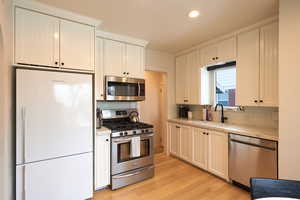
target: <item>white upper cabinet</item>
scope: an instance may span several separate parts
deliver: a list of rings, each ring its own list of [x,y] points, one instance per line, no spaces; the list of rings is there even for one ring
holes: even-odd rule
[[[260,93],[260,97],[259,101],[262,106],[278,106],[278,71],[279,73],[278,64],[278,44],[279,36],[278,23],[274,23],[269,25],[268,25],[261,28],[260,37]]]
[[[259,29],[255,29],[238,35],[238,41],[237,64],[237,85],[236,104],[246,106],[256,106],[258,101],[259,79]]]
[[[33,65],[51,67],[58,67],[70,69],[85,70],[94,71],[94,28],[95,27],[65,20],[59,18],[44,14],[19,8],[15,8],[15,63],[18,64]]]
[[[275,107],[278,106],[278,22],[261,27],[261,28],[242,33],[238,35],[238,47],[237,70],[237,94],[236,92],[237,105],[248,106],[271,106]]]
[[[104,100],[104,75],[103,58],[103,46],[104,40],[100,38],[96,38],[95,45],[95,96],[96,100]]]
[[[208,46],[202,49],[202,62],[203,66],[211,65],[216,63],[217,51],[217,46],[215,45],[210,45],[212,46]]]
[[[123,76],[125,75],[126,67],[125,60],[126,62],[125,51],[126,46],[124,43],[116,41],[104,39],[103,61],[104,65],[104,73],[105,75],[116,76]]]
[[[112,40],[104,39],[104,53],[103,57],[104,61],[104,74],[110,76],[124,76],[134,78],[144,78],[144,48],[136,45],[127,44],[122,42]]]
[[[94,60],[94,48],[95,44],[94,37],[95,39],[94,27],[73,22],[64,20],[60,20],[60,64],[62,68],[75,69],[84,70],[88,70],[93,71],[95,65]]]
[[[197,51],[194,51],[188,54],[179,56],[176,59],[176,104],[185,104],[200,105],[198,104],[204,105],[209,104],[209,88],[208,90],[209,84],[208,74],[201,68],[200,59],[201,54]]]
[[[233,37],[222,41],[217,44],[217,49],[218,53],[217,58],[216,57],[217,62],[224,62],[235,61],[236,59],[236,37]]]
[[[126,47],[126,70],[128,74],[126,74],[130,77],[143,79],[144,77],[144,48],[139,46],[127,44]]]
[[[235,37],[231,37],[231,38],[224,40],[212,45],[210,45],[202,49],[202,66],[207,66],[216,64],[220,62],[225,62],[234,61],[236,58],[236,39]]]
[[[15,63],[20,64],[27,64],[47,66],[52,66],[59,67],[59,19],[46,15],[35,12],[33,12],[20,8],[16,8],[15,15]]]
[[[176,58],[176,103],[179,104],[183,104],[188,103],[188,96],[187,79],[187,72],[188,70],[186,66],[187,66],[187,57],[184,55]]]

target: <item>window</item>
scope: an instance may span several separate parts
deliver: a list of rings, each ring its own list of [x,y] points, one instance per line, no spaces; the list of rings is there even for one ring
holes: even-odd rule
[[[231,107],[235,106],[236,83],[236,68],[235,66],[233,67],[228,67],[216,69],[214,71],[215,91],[215,101],[216,105],[218,103]]]

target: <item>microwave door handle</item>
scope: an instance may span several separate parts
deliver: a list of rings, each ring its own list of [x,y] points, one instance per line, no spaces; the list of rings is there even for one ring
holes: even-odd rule
[[[138,83],[138,94],[139,98],[141,95],[141,91],[139,90],[141,90],[140,83]]]

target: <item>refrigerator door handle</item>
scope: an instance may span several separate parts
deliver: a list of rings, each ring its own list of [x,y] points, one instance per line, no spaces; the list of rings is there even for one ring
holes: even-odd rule
[[[23,189],[22,193],[23,195],[22,200],[26,200],[26,173],[25,175],[26,171],[26,167],[24,164],[23,169],[23,181],[22,186],[23,184]]]
[[[23,145],[22,143],[23,149],[23,163],[26,163],[26,108],[27,107],[23,106],[21,111],[22,115],[22,137]]]

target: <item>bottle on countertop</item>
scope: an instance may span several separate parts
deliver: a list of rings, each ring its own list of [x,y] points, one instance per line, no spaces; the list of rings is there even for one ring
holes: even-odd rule
[[[99,129],[102,127],[102,113],[100,109],[98,107],[96,110],[96,128]]]

